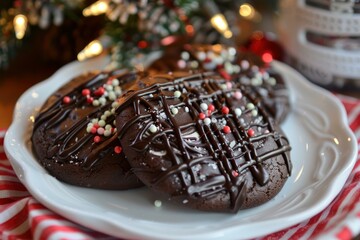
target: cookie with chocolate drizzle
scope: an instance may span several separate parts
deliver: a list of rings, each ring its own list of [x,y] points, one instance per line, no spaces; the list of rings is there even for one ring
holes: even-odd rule
[[[110,72],[91,73],[75,78],[51,95],[41,109],[34,123],[33,133],[31,138],[33,151],[41,165],[53,176],[62,181],[70,184],[84,187],[104,189],[126,189],[138,187],[143,185],[133,173],[117,137],[114,122],[115,117],[114,112],[117,106],[116,99],[122,94],[122,89],[126,89],[135,82],[139,75],[134,73],[119,71]]]
[[[200,73],[194,74],[173,72],[175,73],[148,76],[140,80],[145,88],[133,87],[119,99],[119,106],[116,111],[116,125],[119,138],[129,162],[135,173],[145,185],[179,203],[199,210],[221,212],[236,212],[240,209],[255,207],[268,201],[280,191],[291,172],[290,147],[288,139],[262,105],[261,101],[250,94],[247,89],[235,81],[227,80],[215,73]]]
[[[285,82],[282,76],[273,69],[271,65],[264,62],[257,56],[252,53],[238,50],[234,48],[219,44],[215,45],[197,44],[187,44],[182,47],[172,48],[165,52],[164,56],[150,65],[146,71],[157,72],[187,71],[194,73],[208,71],[217,71],[224,79],[232,79],[247,88],[249,93],[255,98],[259,98],[264,103],[264,107],[275,120],[280,123],[284,121],[290,109],[290,103],[288,90]]]

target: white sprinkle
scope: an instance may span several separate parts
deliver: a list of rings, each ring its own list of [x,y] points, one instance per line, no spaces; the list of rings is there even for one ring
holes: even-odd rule
[[[109,124],[108,123],[105,127],[106,130],[111,130],[112,126]]]
[[[187,107],[185,107],[185,112],[189,112],[189,108]]]
[[[186,200],[185,198],[183,201],[183,204],[187,204],[188,202],[187,198]]]
[[[189,60],[190,56],[191,55],[187,52],[185,51],[181,53],[181,58],[184,60]]]
[[[90,121],[94,124],[97,123],[98,123],[98,118],[95,118]]]
[[[105,89],[108,91],[111,91],[115,88],[111,85],[105,85]]]
[[[251,112],[252,116],[256,117],[258,115],[258,111],[255,109],[254,108]]]
[[[235,111],[236,116],[241,116],[242,112],[243,111],[239,108],[236,108]]]
[[[247,109],[250,109],[251,110],[255,108],[255,105],[253,103],[249,103],[246,105]]]
[[[118,79],[113,79],[112,81],[112,85],[115,86],[119,86],[120,83]]]
[[[91,132],[92,126],[88,126],[86,129],[86,130],[88,133]]]
[[[105,130],[103,134],[106,138],[107,137],[111,135],[111,130]]]
[[[174,92],[174,97],[176,98],[180,98],[181,94],[181,92],[177,90],[177,91]]]
[[[106,124],[107,123],[103,120],[100,120],[98,123],[100,127],[104,127]]]
[[[248,69],[250,65],[248,61],[246,60],[242,60],[241,63],[241,68],[245,70],[247,70]]]
[[[211,121],[211,119],[209,118],[205,118],[204,121],[205,126],[206,125],[210,125]]]
[[[98,99],[100,104],[103,105],[107,104],[106,103],[106,98],[105,97],[101,97]]]
[[[102,115],[101,117],[102,118],[100,119],[105,121],[107,118],[107,116],[106,115]]]
[[[94,100],[92,103],[94,107],[95,106],[96,107],[100,105],[100,102],[98,100]]]
[[[110,91],[109,94],[109,96],[108,96],[111,101],[114,101],[116,98],[117,97],[115,92],[114,91]]]
[[[157,132],[158,129],[157,128],[154,124],[151,124],[149,128],[149,131],[153,133]]]
[[[104,115],[108,117],[111,115],[111,112],[107,110],[107,111],[104,112]]]
[[[178,109],[174,107],[170,109],[172,110],[171,111],[173,115],[176,115],[178,113]]]
[[[208,105],[206,103],[202,103],[201,102],[200,107],[203,111],[206,111],[208,109]]]
[[[231,147],[229,148],[233,148],[236,144],[237,143],[233,140],[234,141],[231,141],[229,146]]]
[[[202,51],[201,51],[197,53],[197,58],[201,61],[205,60],[206,56],[206,53]]]
[[[112,104],[112,108],[117,108],[119,105],[119,103],[117,102],[113,102]]]
[[[159,200],[155,200],[154,203],[155,207],[161,207],[162,206],[162,202]]]
[[[276,79],[272,77],[269,77],[267,80],[268,83],[273,86],[276,85]]]

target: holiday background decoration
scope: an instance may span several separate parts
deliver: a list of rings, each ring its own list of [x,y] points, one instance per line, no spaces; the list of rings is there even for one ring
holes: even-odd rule
[[[93,57],[105,52],[111,55],[111,68],[120,67],[136,67],[149,54],[156,51],[160,51],[170,45],[187,42],[210,43],[222,43],[239,46],[249,40],[255,25],[261,22],[262,16],[261,12],[268,14],[274,14],[276,7],[276,1],[267,1],[266,5],[258,1],[247,1],[213,0],[209,1],[175,0],[152,1],[100,0],[96,1],[80,0],[73,1],[65,0],[21,0],[11,1],[7,0],[0,3],[0,69],[6,69],[11,59],[30,38],[40,32],[45,35],[42,52],[45,59],[50,60],[62,61],[63,64],[76,58],[80,61]],[[272,46],[262,41],[254,44],[266,46],[257,47],[256,52],[263,51]]]

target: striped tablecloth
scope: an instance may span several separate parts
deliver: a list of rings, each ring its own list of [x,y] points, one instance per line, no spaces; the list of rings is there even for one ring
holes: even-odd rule
[[[7,239],[116,239],[111,237],[84,227],[72,222],[49,210],[32,197],[21,183],[15,174],[3,150],[3,143],[6,130],[0,128],[0,239],[6,240]],[[360,233],[360,159],[359,155],[357,162],[343,189],[340,193],[327,208],[315,216],[305,221],[291,227],[264,237],[259,239],[327,239],[351,239]],[[349,124],[357,137],[359,144],[360,138],[360,101],[354,98],[337,95],[344,105],[347,112]]]

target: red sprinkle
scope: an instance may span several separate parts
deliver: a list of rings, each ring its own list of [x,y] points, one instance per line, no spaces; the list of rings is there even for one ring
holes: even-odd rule
[[[102,96],[105,92],[105,89],[102,87],[100,87],[93,93],[98,96]]]
[[[229,108],[225,106],[223,106],[221,110],[223,114],[228,114],[229,112]]]
[[[90,90],[88,89],[83,89],[82,91],[82,95],[85,96],[91,95],[90,94]]]
[[[95,136],[93,140],[95,143],[99,143],[101,141],[101,137],[99,136]]]
[[[93,97],[87,97],[87,103],[91,104],[93,101],[94,100]]]
[[[254,130],[250,128],[249,130],[248,128],[247,134],[251,137],[255,135],[255,131]]]
[[[114,147],[114,151],[116,154],[120,154],[122,152],[122,148],[120,146],[116,146]]]
[[[68,104],[71,102],[71,98],[68,96],[64,96],[63,101],[63,103]]]
[[[233,169],[232,174],[235,178],[236,177],[240,174],[236,171],[234,170]]]
[[[97,128],[96,127],[92,127],[90,131],[93,135],[94,134],[97,132]]]
[[[220,75],[226,80],[231,80],[231,75],[227,73],[224,69],[220,69],[222,70],[219,70]]]
[[[208,110],[212,112],[213,111],[215,110],[215,106],[213,104],[209,104],[208,106]]]
[[[230,133],[231,131],[230,127],[226,125],[226,126],[223,127],[223,132],[226,134]]]
[[[201,114],[200,112],[198,116],[200,120],[204,120],[206,116],[205,114],[201,112]]]
[[[97,129],[100,127],[98,123],[96,123],[92,125],[94,126],[92,127],[95,127]]]

